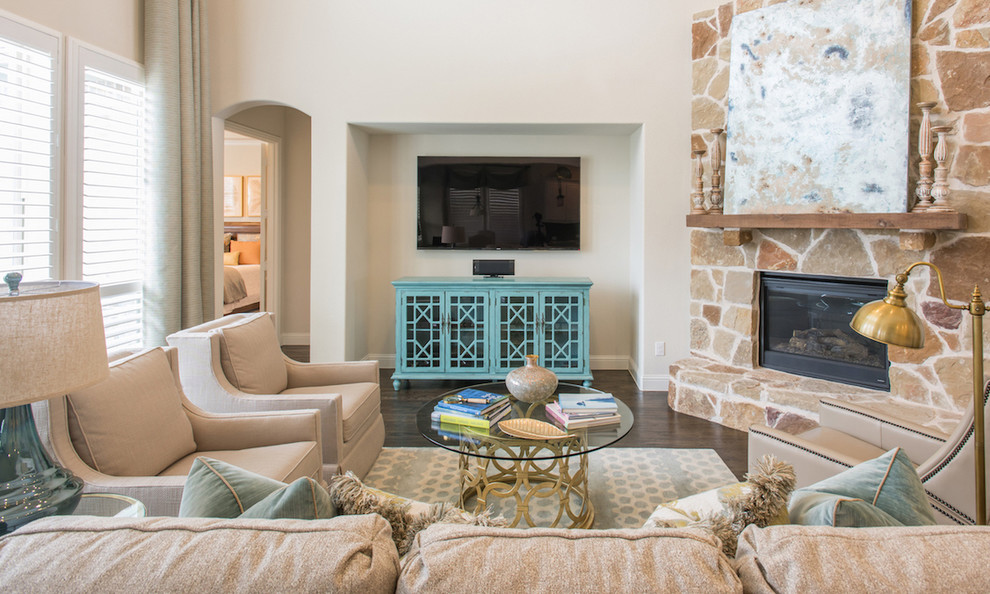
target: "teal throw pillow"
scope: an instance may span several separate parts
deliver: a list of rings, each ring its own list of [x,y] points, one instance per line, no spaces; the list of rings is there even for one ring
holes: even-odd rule
[[[200,517],[235,518],[273,493],[285,487],[285,483],[254,473],[224,462],[206,457],[198,457],[194,462],[187,477],[180,504],[179,517]]]
[[[791,524],[843,527],[868,527],[903,526],[903,524],[882,510],[860,499],[850,498],[839,495],[803,490],[798,490],[793,494],[789,506],[789,520]]]
[[[292,519],[320,519],[331,518],[336,515],[336,509],[326,489],[310,477],[302,477],[272,493],[245,511],[240,518]]]
[[[876,458],[857,465],[841,473],[796,491],[792,496],[789,510],[799,503],[811,508],[811,501],[805,501],[806,492],[822,493],[850,499],[858,499],[877,508],[899,523],[907,526],[934,525],[935,521],[926,493],[914,466],[901,448],[896,448]],[[874,511],[866,512],[856,504],[844,502],[842,507],[857,508],[857,513],[864,518],[878,518]],[[882,523],[869,525],[890,525]]]

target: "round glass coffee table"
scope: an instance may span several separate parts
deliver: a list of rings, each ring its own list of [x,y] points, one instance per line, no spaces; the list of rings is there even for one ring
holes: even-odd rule
[[[532,512],[537,500],[548,499],[557,503],[556,514],[548,526],[564,526],[570,528],[590,528],[594,520],[594,508],[588,493],[588,453],[613,445],[625,436],[633,426],[634,417],[628,406],[616,398],[620,420],[610,425],[568,431],[566,437],[555,439],[527,439],[508,435],[496,425],[489,430],[434,422],[430,416],[439,401],[464,389],[460,388],[445,393],[425,404],[417,413],[417,428],[424,437],[435,445],[459,454],[460,507],[480,513],[497,498],[515,506],[515,514],[509,526],[516,526],[522,521],[531,526],[536,526]],[[501,419],[531,418],[563,428],[546,415],[544,403],[530,404],[513,400],[509,414]],[[560,383],[557,393],[602,394],[597,390],[577,385]],[[509,394],[503,382],[469,386],[474,389],[497,394]]]

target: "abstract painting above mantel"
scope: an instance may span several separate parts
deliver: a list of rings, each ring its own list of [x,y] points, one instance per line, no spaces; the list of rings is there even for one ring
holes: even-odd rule
[[[827,0],[791,1],[734,16],[732,24],[726,153],[725,213],[729,214],[868,213],[907,212],[908,206],[909,107],[911,0]]]

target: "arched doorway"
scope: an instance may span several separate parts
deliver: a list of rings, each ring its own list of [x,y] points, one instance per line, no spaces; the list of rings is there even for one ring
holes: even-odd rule
[[[221,111],[214,119],[214,171],[217,205],[217,258],[231,249],[219,238],[237,228],[236,222],[253,223],[257,226],[245,225],[241,231],[249,240],[255,228],[262,262],[259,268],[261,287],[258,308],[273,312],[282,345],[308,345],[310,320],[310,212],[311,190],[311,123],[308,115],[296,109],[281,105],[251,103],[238,105]],[[229,178],[241,178],[241,217],[224,217],[225,198],[223,192]],[[228,166],[238,152],[248,154],[247,161],[257,163],[257,172],[246,170],[242,162],[237,168]],[[223,315],[226,304],[217,303],[217,316]],[[222,273],[217,274],[218,293],[222,293]],[[247,206],[256,210],[243,210]]]

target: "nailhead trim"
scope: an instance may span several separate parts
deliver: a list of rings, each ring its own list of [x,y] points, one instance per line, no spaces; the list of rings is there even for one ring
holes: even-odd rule
[[[929,434],[916,429],[907,427],[891,421],[887,419],[883,419],[860,411],[847,408],[838,403],[821,401],[819,403],[820,406],[829,406],[866,417],[888,425],[938,441],[943,443],[947,440],[941,437]]]

